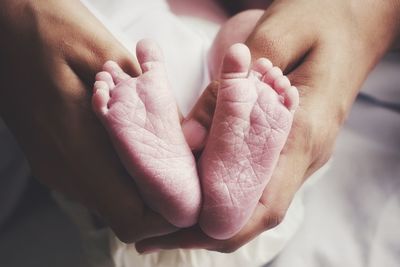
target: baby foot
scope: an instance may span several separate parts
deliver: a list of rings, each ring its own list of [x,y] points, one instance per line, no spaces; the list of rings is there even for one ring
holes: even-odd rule
[[[199,224],[203,231],[208,235],[216,239],[228,239],[235,235],[246,224],[253,212],[272,174],[291,127],[293,118],[293,111],[297,107],[299,99],[297,89],[291,85],[287,77],[283,76],[282,72],[278,67],[273,67],[270,61],[264,58],[257,60],[250,71],[250,52],[246,46],[241,44],[231,46],[225,57],[222,69],[215,113],[207,143],[199,162],[199,169],[203,193],[203,205],[200,216]]]
[[[201,201],[201,191],[194,157],[183,136],[176,104],[170,89],[160,48],[153,42],[149,40],[144,40],[138,43],[136,52],[143,74],[136,78],[132,78],[127,74],[114,62],[108,62],[103,66],[104,71],[97,74],[93,98],[93,109],[108,132],[116,150],[125,167],[136,183],[146,203],[153,209],[165,217],[169,222],[178,227],[189,227],[197,222]]]

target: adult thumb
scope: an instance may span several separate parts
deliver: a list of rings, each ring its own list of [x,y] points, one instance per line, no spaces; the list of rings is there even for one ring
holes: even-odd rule
[[[297,27],[299,15],[297,10],[291,10],[296,8],[284,3],[286,1],[275,1],[265,12],[258,22],[255,28],[246,40],[246,44],[250,49],[253,61],[261,57],[267,57],[274,65],[279,67],[287,74],[296,67],[312,48],[316,39],[316,34],[306,27],[301,28]]]
[[[200,151],[204,148],[209,131],[211,127],[215,109],[217,96],[218,92],[219,83],[215,81],[210,84],[205,90],[187,117],[183,120],[182,127],[183,132],[187,142],[190,148],[194,151]]]

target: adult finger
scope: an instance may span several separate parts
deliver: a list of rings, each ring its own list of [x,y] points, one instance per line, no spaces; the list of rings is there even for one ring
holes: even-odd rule
[[[268,8],[249,37],[246,42],[251,51],[253,60],[263,57],[270,59],[274,65],[280,67],[286,74],[295,67],[313,46],[316,41],[317,35],[309,27],[295,27],[299,23],[298,18],[302,16],[298,14],[299,10],[293,5],[285,1],[274,1],[272,5]]]

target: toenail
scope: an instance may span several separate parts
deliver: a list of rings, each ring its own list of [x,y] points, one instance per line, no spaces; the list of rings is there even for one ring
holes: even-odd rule
[[[279,76],[283,75],[283,74],[282,70],[278,67],[273,67],[272,72],[276,77]]]
[[[260,61],[260,62],[263,66],[264,68],[268,70],[269,69],[273,68],[273,64],[272,63],[269,59],[265,58],[261,58]]]

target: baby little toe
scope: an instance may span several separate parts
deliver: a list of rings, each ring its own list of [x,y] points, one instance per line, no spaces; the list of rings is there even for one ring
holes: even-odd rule
[[[110,88],[106,82],[102,81],[96,81],[94,85],[94,91],[92,99],[92,106],[95,113],[101,116],[106,114],[108,110],[108,103],[110,99]]]

